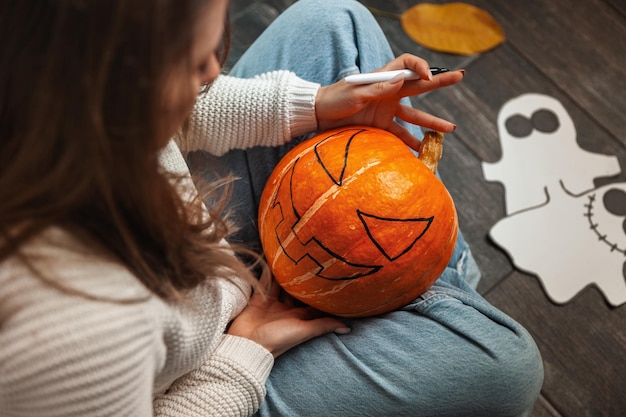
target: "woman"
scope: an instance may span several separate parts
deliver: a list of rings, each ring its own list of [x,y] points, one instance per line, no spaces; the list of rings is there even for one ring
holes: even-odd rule
[[[426,61],[406,55],[379,66],[388,69],[409,67],[419,73],[423,81],[397,81],[357,87],[318,80],[275,61],[289,46],[289,40],[261,59],[256,55],[272,49],[265,45],[292,24],[303,25],[315,10],[353,22],[352,26],[329,27],[327,33],[358,33],[356,41],[382,43],[376,27],[370,32],[356,29],[373,21],[357,3],[303,0],[286,13],[228,77],[219,75],[227,0],[52,0],[27,3],[15,0],[0,4],[0,27],[3,43],[0,65],[0,412],[1,416],[127,415],[250,415],[258,409],[262,415],[524,415],[531,409],[541,383],[540,360],[530,336],[516,323],[496,310],[472,290],[465,279],[474,268],[469,251],[461,239],[450,266],[430,291],[413,304],[381,318],[341,321],[278,302],[276,285],[265,275],[259,283],[223,240],[230,229],[220,216],[222,204],[203,204],[190,180],[181,151],[204,150],[216,155],[238,175],[249,173],[257,184],[284,150],[278,146],[308,132],[359,122],[389,129],[414,147],[416,131],[396,123],[393,117],[441,131],[453,130],[452,124],[401,105],[401,98],[459,82],[463,73],[455,71],[430,78]],[[254,201],[258,188],[246,191],[244,182],[235,182],[234,207],[245,209],[235,213],[244,237],[255,234],[247,221],[254,206],[237,204],[244,195]],[[387,54],[361,48],[360,65],[349,71],[368,71]],[[209,202],[218,201],[222,179],[208,183]],[[252,159],[253,171],[239,162],[241,157]],[[330,67],[322,74],[346,75]],[[202,86],[212,83],[208,91],[195,98]],[[254,158],[256,153],[265,158],[261,167]],[[251,286],[257,289],[248,302]]]

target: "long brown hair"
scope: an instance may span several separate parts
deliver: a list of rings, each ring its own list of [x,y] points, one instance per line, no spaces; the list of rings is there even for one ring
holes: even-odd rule
[[[44,0],[32,2],[3,0],[0,10],[0,37],[3,45],[0,54],[0,262],[12,255],[19,254],[21,245],[50,226],[59,226],[79,237],[103,248],[125,265],[154,293],[165,299],[171,299],[196,286],[207,277],[235,273],[252,279],[248,270],[218,243],[227,233],[228,227],[218,214],[222,206],[215,207],[208,221],[203,217],[199,199],[189,203],[183,201],[172,184],[172,178],[160,171],[157,155],[164,138],[159,121],[160,86],[174,63],[188,59],[192,43],[192,28],[196,17],[210,0]],[[56,285],[49,277],[41,276],[44,280]]]

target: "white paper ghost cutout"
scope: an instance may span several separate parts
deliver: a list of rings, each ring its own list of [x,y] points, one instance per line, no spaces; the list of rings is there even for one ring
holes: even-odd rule
[[[626,183],[607,185],[580,195],[569,194],[564,188],[557,189],[549,193],[549,202],[539,207],[522,211],[501,220],[490,231],[491,238],[499,245],[505,248],[518,268],[538,275],[548,296],[556,303],[566,303],[587,285],[596,284],[611,305],[616,306],[626,302],[626,270],[623,266],[626,262],[626,215],[615,214],[607,210],[605,199],[607,192],[622,192],[626,200]]]
[[[545,202],[545,188],[558,187],[561,181],[572,193],[581,193],[594,187],[593,178],[620,174],[618,157],[592,153],[579,148],[576,139],[577,135],[573,121],[561,103],[552,97],[538,94],[524,94],[505,103],[499,113],[497,122],[502,152],[502,158],[497,163],[483,163],[483,172],[487,180],[501,182],[505,185],[506,213],[510,214],[529,207],[537,206]],[[526,120],[528,129],[519,128],[513,133],[506,127],[514,124],[515,120]],[[544,131],[537,130],[533,124],[544,124]],[[532,121],[543,115],[543,120]],[[524,133],[528,134],[522,137],[514,136]],[[549,121],[550,115],[555,119]]]
[[[626,302],[626,212],[606,210],[604,196],[608,193],[613,196],[626,190],[625,183],[609,185],[594,190],[594,178],[620,174],[618,157],[592,153],[582,149],[577,145],[575,127],[573,121],[561,103],[552,97],[538,94],[524,94],[504,104],[498,115],[498,126],[502,152],[502,159],[495,163],[482,163],[486,180],[503,182],[505,189],[505,202],[507,215],[492,228],[490,235],[495,242],[508,252],[517,267],[538,276],[549,298],[558,303],[566,303],[586,286],[596,284],[611,305],[616,306]]]

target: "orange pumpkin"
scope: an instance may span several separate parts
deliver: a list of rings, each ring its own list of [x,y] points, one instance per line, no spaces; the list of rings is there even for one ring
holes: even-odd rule
[[[266,259],[278,283],[293,297],[321,311],[345,317],[371,316],[392,310],[406,304],[420,295],[438,278],[451,257],[457,237],[457,216],[452,199],[444,185],[400,139],[386,131],[370,127],[354,126],[323,132],[295,147],[278,164],[271,175],[262,194],[259,213],[259,232]]]

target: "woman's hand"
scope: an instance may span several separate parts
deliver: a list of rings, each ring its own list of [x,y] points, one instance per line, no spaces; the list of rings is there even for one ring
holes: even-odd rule
[[[319,131],[347,125],[367,125],[385,129],[399,137],[408,145],[416,150],[419,146],[419,141],[404,127],[394,121],[395,117],[416,125],[443,132],[451,132],[457,127],[452,123],[411,107],[400,104],[400,98],[417,95],[443,87],[455,84],[463,79],[464,70],[446,72],[431,78],[428,62],[420,58],[405,53],[378,70],[385,71],[409,68],[418,73],[421,79],[411,81],[400,79],[370,84],[349,84],[342,80],[329,86],[321,87],[316,98],[316,111]]]
[[[332,317],[319,317],[319,313],[310,308],[295,307],[279,300],[280,287],[273,279],[270,273],[266,271],[261,278],[260,284],[267,291],[255,292],[251,298],[249,304],[232,323],[227,334],[248,338],[258,343],[270,351],[275,358],[291,348],[312,338],[331,332],[342,334],[348,333],[350,329],[342,322]]]

